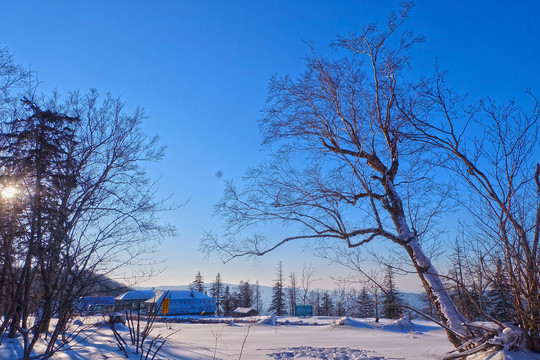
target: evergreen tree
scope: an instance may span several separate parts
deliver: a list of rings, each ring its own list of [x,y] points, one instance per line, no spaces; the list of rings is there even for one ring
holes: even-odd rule
[[[222,314],[222,310],[224,291],[222,279],[220,273],[218,273],[215,280],[212,284],[211,289],[211,296],[215,298],[216,300],[216,313],[219,317]]]
[[[325,291],[322,296],[321,299],[321,303],[320,314],[324,316],[328,316],[332,315],[334,307],[333,300],[328,291]]]
[[[321,313],[321,304],[320,300],[321,298],[319,289],[314,291],[309,291],[310,297],[310,303],[313,307],[314,315],[317,316],[323,315]]]
[[[297,303],[298,293],[298,291],[296,279],[296,274],[293,272],[289,274],[289,286],[286,291],[287,295],[287,299],[289,306],[289,314],[290,314],[294,316],[295,314],[295,307]]]
[[[273,288],[272,301],[269,310],[272,314],[273,313],[278,316],[283,316],[287,314],[285,301],[283,280],[284,276],[283,275],[283,268],[281,260],[276,267],[276,271],[277,279],[275,280],[275,284]]]
[[[401,317],[403,313],[401,307],[398,305],[403,303],[403,299],[397,290],[395,283],[393,270],[391,266],[387,266],[387,272],[385,276],[383,285],[384,289],[384,295],[382,303],[382,314],[385,318],[390,319],[396,319]]]
[[[194,281],[191,283],[190,288],[191,291],[196,291],[202,293],[206,293],[204,284],[203,277],[199,271],[196,276]]]
[[[223,315],[226,316],[230,316],[235,308],[234,307],[234,302],[233,297],[231,294],[229,286],[227,285],[224,292],[223,297],[223,302],[222,306],[223,310]]]
[[[469,321],[476,321],[482,319],[483,315],[479,309],[480,301],[480,295],[478,291],[477,292],[477,288],[474,284],[466,287],[462,285],[462,291],[463,297],[458,304],[459,304],[463,314]]]
[[[345,316],[349,312],[348,305],[348,296],[347,292],[344,288],[340,288],[335,290],[334,290],[332,294],[332,298],[334,299],[334,315],[337,316]]]
[[[258,314],[261,314],[263,311],[263,295],[258,281],[256,281],[256,283],[253,289],[254,297],[254,307]]]
[[[508,284],[508,280],[504,271],[503,265],[501,260],[497,258],[495,272],[493,275],[493,282],[491,288],[488,293],[489,315],[494,318],[502,322],[510,322],[513,318],[513,306],[511,302],[511,294],[510,287]]]
[[[243,307],[248,308],[252,306],[253,296],[253,290],[249,282],[245,282],[241,281],[236,291],[236,307]]]
[[[374,303],[373,299],[364,285],[361,290],[357,300],[358,308],[358,316],[362,318],[367,318],[374,317],[375,315]]]

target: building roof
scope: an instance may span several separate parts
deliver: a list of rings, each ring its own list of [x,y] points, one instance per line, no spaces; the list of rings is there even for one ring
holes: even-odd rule
[[[256,311],[256,310],[250,307],[238,307],[232,312],[235,313],[244,314],[248,314],[249,312]]]
[[[152,290],[130,290],[125,293],[120,295],[115,298],[115,300],[134,301],[136,300],[143,301],[153,297],[156,293]]]
[[[172,300],[186,300],[199,299],[204,300],[213,299],[212,297],[196,291],[184,290],[158,290],[153,297],[144,302],[151,303],[156,303],[160,301],[164,296]]]

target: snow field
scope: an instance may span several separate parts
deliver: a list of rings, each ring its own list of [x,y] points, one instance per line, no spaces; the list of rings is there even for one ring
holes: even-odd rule
[[[279,318],[277,326],[254,322],[201,324],[197,323],[155,323],[152,335],[166,336],[174,331],[181,330],[171,336],[159,354],[159,359],[238,359],[241,351],[244,360],[296,359],[309,360],[315,359],[346,360],[368,359],[373,360],[392,360],[405,359],[416,360],[439,359],[448,351],[452,349],[443,330],[427,322],[415,321],[413,327],[390,321],[381,320],[380,325],[369,319],[357,320],[346,318],[315,317],[309,319],[287,318]],[[73,346],[73,350],[57,355],[52,359],[122,359],[120,352],[115,349],[116,345],[110,329],[102,328],[90,335],[85,346]],[[120,325],[118,329],[125,339],[129,339],[128,329]],[[130,358],[139,359],[134,353]],[[260,322],[261,317],[252,319]]]
[[[280,317],[257,317],[244,319],[185,317],[174,317],[168,322],[156,322],[150,337],[171,335],[155,360],[199,360],[217,359],[221,360],[238,359],[251,360],[282,360],[287,359],[310,360],[320,359],[333,360],[429,360],[440,359],[453,348],[447,339],[445,331],[439,327],[427,321],[414,320],[412,324],[407,321],[394,321],[382,319],[378,324],[372,319],[362,319],[319,317],[308,318]],[[126,359],[117,347],[112,331],[106,326],[95,326],[101,318],[82,318],[85,328],[70,345],[69,349],[55,354],[50,360],[83,360]],[[7,339],[0,347],[0,359],[17,359],[22,350],[18,339]],[[492,354],[474,358],[484,360],[527,360],[536,358],[529,355]],[[128,327],[119,323],[116,328],[130,346]],[[134,354],[134,348],[129,347],[129,359],[139,359],[141,354]],[[211,322],[209,323],[196,323],[199,321]],[[40,349],[40,343],[35,348]]]

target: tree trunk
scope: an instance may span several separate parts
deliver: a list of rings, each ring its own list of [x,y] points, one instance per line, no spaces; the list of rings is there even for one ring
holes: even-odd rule
[[[428,257],[424,255],[418,240],[415,236],[408,243],[403,246],[407,252],[414,266],[431,303],[435,308],[442,323],[448,327],[447,332],[448,339],[453,345],[457,347],[461,345],[472,335],[464,325],[466,320],[455,305],[441,279]]]
[[[427,294],[430,301],[434,306],[443,325],[447,326],[446,330],[449,341],[455,346],[458,347],[467,341],[473,335],[465,326],[466,319],[460,312],[451,298],[438,273],[429,259],[424,253],[416,234],[410,229],[404,214],[401,198],[397,192],[391,179],[385,176],[384,183],[386,192],[392,204],[389,211],[399,236],[400,241],[395,241],[406,250]]]

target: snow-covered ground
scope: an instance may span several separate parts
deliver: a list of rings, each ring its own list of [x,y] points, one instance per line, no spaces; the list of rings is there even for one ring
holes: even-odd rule
[[[376,323],[371,319],[340,319],[325,317],[315,317],[307,319],[289,318],[279,318],[276,325],[270,318],[265,322],[254,322],[262,318],[253,318],[251,322],[233,322],[229,319],[219,319],[223,322],[201,323],[186,322],[176,323],[155,323],[152,336],[173,334],[155,359],[240,359],[253,360],[262,359],[289,359],[312,360],[317,359],[340,360],[356,360],[360,359],[385,360],[409,359],[407,360],[440,359],[452,348],[443,330],[429,322],[416,320],[412,323],[386,320]],[[89,359],[120,359],[125,358],[118,349],[110,328],[106,327],[91,326],[80,334],[69,350],[57,353],[52,360],[67,359],[76,360]],[[20,353],[20,346],[17,340],[8,339],[0,347],[0,359],[17,359]],[[128,328],[121,324],[117,326],[124,339],[129,340]],[[131,353],[129,359],[139,359],[140,355]],[[515,360],[530,359],[535,357],[514,357]],[[87,318],[86,322],[95,323],[97,319]],[[491,359],[505,359],[499,356]]]

